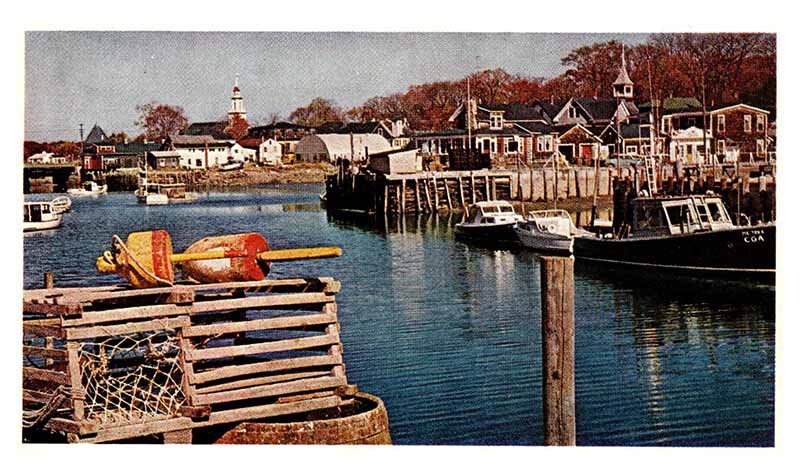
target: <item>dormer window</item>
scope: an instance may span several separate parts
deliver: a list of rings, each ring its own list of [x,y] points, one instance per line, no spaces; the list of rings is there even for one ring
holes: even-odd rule
[[[490,129],[503,129],[503,117],[501,112],[490,112]]]
[[[574,107],[570,107],[568,110],[568,117],[571,119],[573,119],[577,118],[577,111]]]

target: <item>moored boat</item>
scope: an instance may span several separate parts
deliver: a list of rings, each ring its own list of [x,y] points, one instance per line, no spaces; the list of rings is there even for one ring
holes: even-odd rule
[[[505,201],[486,201],[472,204],[465,215],[464,220],[455,226],[456,236],[494,242],[515,241],[514,227],[525,220],[515,212],[513,206]]]
[[[71,207],[72,203],[68,197],[62,196],[54,198],[51,202],[51,206],[52,210],[56,213],[61,214],[71,211]]]
[[[62,215],[54,211],[50,202],[24,202],[23,207],[23,232],[53,229],[60,227],[62,223]]]
[[[702,196],[663,197],[642,197],[632,200],[632,221],[626,221],[616,233],[608,234],[594,233],[575,237],[574,245],[575,258],[625,266],[704,275],[774,281],[776,258],[776,236],[774,223],[751,226],[738,226],[733,223],[720,197],[706,195]]]
[[[72,188],[67,190],[68,194],[76,196],[89,196],[107,194],[107,184],[99,185],[94,181],[87,181],[79,188]]]
[[[543,251],[573,252],[573,236],[585,232],[575,227],[570,216],[564,209],[530,211],[525,221],[518,224],[514,229],[515,233],[520,244],[527,248]]]

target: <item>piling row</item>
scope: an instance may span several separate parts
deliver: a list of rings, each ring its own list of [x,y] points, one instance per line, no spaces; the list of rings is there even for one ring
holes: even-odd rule
[[[414,174],[407,176],[387,176],[383,188],[382,209],[384,213],[403,214],[425,214],[445,210],[462,209],[473,203],[492,200],[507,200],[512,198],[512,173],[464,172],[439,172],[435,173]]]

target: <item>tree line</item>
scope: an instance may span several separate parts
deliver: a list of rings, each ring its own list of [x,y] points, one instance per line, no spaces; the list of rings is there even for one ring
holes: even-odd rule
[[[626,60],[629,74],[635,85],[635,99],[637,103],[683,96],[694,97],[710,106],[742,101],[774,111],[776,92],[776,43],[774,34],[710,33],[706,34],[671,33],[651,35],[646,42],[626,49]],[[469,75],[471,94],[480,102],[497,104],[530,103],[536,100],[560,102],[575,96],[607,97],[611,95],[611,85],[619,71],[623,45],[615,40],[576,48],[560,60],[566,69],[561,75],[548,79],[509,73],[502,69],[485,70]],[[370,98],[361,105],[344,111],[331,99],[314,98],[308,106],[298,108],[288,116],[289,120],[302,124],[317,126],[328,121],[365,121],[405,116],[412,128],[422,130],[442,129],[448,127],[447,119],[456,107],[466,99],[467,77],[452,81],[440,81],[410,86],[406,92]]]

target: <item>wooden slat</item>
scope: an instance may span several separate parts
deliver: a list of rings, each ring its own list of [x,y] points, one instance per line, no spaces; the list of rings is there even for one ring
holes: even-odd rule
[[[161,287],[145,289],[116,290],[114,291],[93,291],[89,290],[83,291],[75,291],[67,293],[60,297],[59,303],[78,303],[98,301],[117,300],[127,298],[164,295],[168,296],[174,293],[193,293],[194,289],[189,286],[178,285],[170,287]]]
[[[153,305],[151,306],[145,306],[104,310],[93,312],[84,312],[80,318],[70,319],[65,319],[63,323],[63,327],[74,327],[102,323],[109,323],[136,319],[166,317],[172,316],[187,315],[192,312],[192,305]]]
[[[197,394],[204,394],[232,390],[248,387],[270,384],[294,380],[317,377],[324,377],[330,375],[330,370],[324,370],[320,371],[312,371],[298,372],[261,377],[252,378],[243,380],[224,383],[195,389]]]
[[[268,372],[272,372],[321,366],[328,366],[341,364],[342,360],[341,356],[320,355],[321,356],[312,356],[289,359],[280,359],[249,364],[220,367],[201,372],[194,373],[190,379],[193,383],[198,384],[234,377]]]
[[[323,304],[335,301],[335,297],[319,292],[313,293],[288,294],[256,296],[235,299],[195,302],[192,306],[192,313],[199,313],[211,311],[232,310],[236,309],[259,308]]]
[[[249,321],[239,322],[220,323],[205,325],[197,325],[188,327],[183,330],[183,334],[188,337],[207,336],[250,331],[318,326],[336,322],[336,316],[329,314],[258,319]]]
[[[230,346],[191,350],[186,353],[187,360],[193,361],[259,354],[263,353],[302,349],[331,345],[339,342],[339,335],[323,335],[292,339],[251,344],[240,346]]]
[[[61,318],[52,318],[54,319],[40,320],[27,320],[23,321],[23,333],[36,336],[47,337],[64,337],[64,331],[61,327]]]
[[[192,400],[194,405],[200,405],[224,403],[250,399],[284,395],[307,391],[318,390],[338,387],[347,383],[344,379],[336,377],[327,377],[318,379],[304,379],[274,384],[257,386],[230,391],[226,391],[206,394],[196,394]]]
[[[75,303],[62,304],[48,303],[43,303],[23,302],[23,313],[40,314],[65,315],[76,315],[82,313],[83,309],[82,305]]]
[[[64,418],[51,418],[45,423],[44,428],[56,431],[60,431],[82,435],[92,434],[100,430],[97,424],[91,422],[81,421],[80,422]]]
[[[190,325],[190,319],[187,315],[174,318],[158,319],[149,321],[137,322],[131,322],[115,325],[106,325],[85,327],[71,328],[66,329],[66,340],[72,340],[85,339],[98,337],[113,336],[149,331],[156,331],[186,327]]]
[[[28,380],[33,380],[49,382],[64,385],[70,385],[69,377],[67,373],[50,370],[31,367],[23,367],[23,379]]]
[[[33,346],[29,346],[25,345],[27,346],[23,346],[23,355],[28,356],[38,356],[43,358],[56,359],[67,359],[67,351],[63,349],[49,348],[45,347]]]
[[[43,404],[48,402],[51,398],[51,393],[38,391],[36,390],[23,388],[22,393],[23,401]]]

